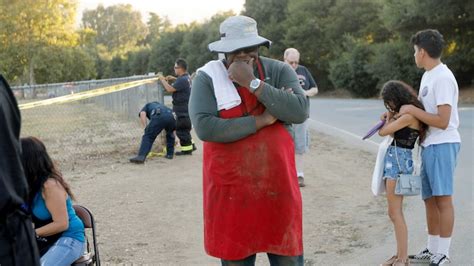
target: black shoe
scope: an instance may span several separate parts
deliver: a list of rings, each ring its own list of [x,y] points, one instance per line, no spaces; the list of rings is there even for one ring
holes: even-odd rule
[[[192,155],[192,151],[178,151],[180,152],[176,152],[175,155],[177,156],[188,155]]]
[[[165,158],[168,159],[173,159],[174,155],[173,157],[173,154],[169,154],[165,155]]]
[[[139,164],[143,164],[145,161],[146,157],[145,156],[141,156],[139,155],[135,157],[129,159],[131,163]]]
[[[192,151],[196,151],[197,149],[196,145],[193,143],[192,146]]]
[[[305,187],[304,178],[305,177],[299,176],[298,177],[298,182],[300,187]]]

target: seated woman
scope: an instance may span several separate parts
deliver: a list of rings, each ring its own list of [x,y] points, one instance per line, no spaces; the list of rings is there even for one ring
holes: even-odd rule
[[[72,200],[74,198],[69,186],[63,178],[61,174],[56,168],[47,152],[44,144],[38,139],[34,137],[21,138],[22,152],[22,161],[25,174],[29,184],[29,206],[33,219],[37,236],[37,241],[41,256],[41,265],[70,265],[83,254],[85,246],[85,236],[84,225],[73,209]]]

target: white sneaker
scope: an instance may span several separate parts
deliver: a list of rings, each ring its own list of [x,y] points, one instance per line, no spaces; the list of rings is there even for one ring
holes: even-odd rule
[[[440,253],[436,253],[431,257],[430,264],[428,265],[433,266],[445,264],[451,263],[450,262],[449,258],[445,255]]]
[[[429,262],[434,254],[429,251],[428,248],[425,248],[425,249],[419,252],[418,254],[414,255],[409,255],[409,259],[416,260],[422,262],[422,261],[427,262]]]

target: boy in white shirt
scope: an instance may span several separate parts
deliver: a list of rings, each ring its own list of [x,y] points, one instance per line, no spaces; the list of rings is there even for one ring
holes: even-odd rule
[[[428,29],[416,33],[411,39],[415,51],[414,56],[417,67],[425,69],[420,85],[419,98],[423,104],[426,111],[411,105],[403,106],[400,110],[400,114],[409,113],[429,126],[426,137],[422,144],[422,167],[421,171],[422,181],[422,197],[425,203],[428,231],[428,243],[426,248],[418,254],[410,257],[414,259],[423,260],[430,260],[430,265],[440,265],[449,262],[449,250],[454,221],[454,209],[452,201],[453,187],[453,177],[461,142],[460,135],[457,129],[459,125],[458,106],[458,85],[454,76],[450,69],[440,61],[444,43],[443,36],[436,30]]]

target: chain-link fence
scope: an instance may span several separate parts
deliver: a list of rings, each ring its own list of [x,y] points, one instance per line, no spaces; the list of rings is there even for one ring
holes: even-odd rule
[[[18,86],[12,87],[16,97],[21,100],[33,100],[51,98],[80,92],[113,85],[134,81],[148,79],[156,76],[144,75],[138,75],[134,76],[121,78],[107,79],[96,80],[82,81],[77,81],[62,83],[55,83],[35,85],[28,85]]]
[[[152,101],[164,102],[164,90],[159,82],[153,81],[131,88],[81,100],[35,107],[21,110],[22,120],[21,136],[35,136],[41,139],[46,145],[51,156],[60,164],[61,168],[74,169],[75,165],[86,165],[90,162],[99,163],[103,157],[126,158],[130,157],[137,152],[143,132],[139,124],[138,113],[145,104]],[[76,82],[73,86],[69,84],[40,85],[36,88],[12,87],[21,107],[22,103],[32,102],[32,90],[36,92],[36,101],[47,98],[51,98],[78,92],[132,81],[138,79],[115,79],[109,80]],[[153,151],[161,151],[161,138],[159,137],[155,143]]]

